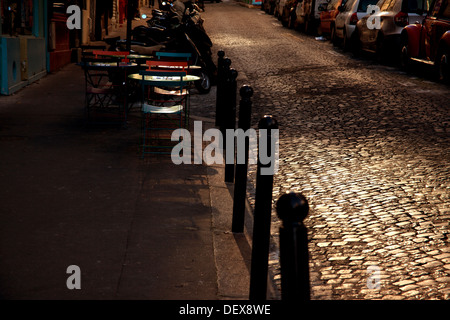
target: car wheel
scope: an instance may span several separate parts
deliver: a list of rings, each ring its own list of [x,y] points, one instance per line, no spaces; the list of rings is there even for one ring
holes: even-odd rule
[[[207,72],[206,72],[203,70],[202,69],[198,75],[200,78],[200,80],[196,81],[195,82],[195,86],[198,91],[202,94],[206,94],[210,92],[211,86],[211,81],[210,77]]]
[[[409,72],[411,67],[411,63],[409,47],[408,38],[406,35],[403,35],[401,39],[400,52],[400,69],[406,72]]]
[[[335,45],[335,48],[338,44],[338,40],[336,34],[335,26],[333,25],[331,25],[330,32],[330,39],[334,47]]]
[[[361,56],[362,47],[358,30],[357,29],[353,32],[352,36],[354,40],[352,43],[352,53],[354,57],[358,57]]]
[[[344,25],[343,38],[342,43],[342,47],[344,51],[348,51],[350,49],[349,40],[347,37],[345,26]]]
[[[355,32],[353,32],[348,40],[348,49],[350,52],[354,52],[355,50],[354,48],[357,42],[357,33]]]
[[[274,13],[275,8],[272,4],[269,9],[269,14],[271,15],[275,14]]]
[[[292,14],[289,14],[288,25],[289,28],[291,29],[295,29],[295,25],[296,17],[294,13],[290,13]]]
[[[376,60],[381,63],[385,63],[386,61],[386,47],[385,45],[384,38],[380,33],[377,38],[376,45]]]
[[[450,80],[450,53],[449,49],[445,48],[444,48],[440,50],[439,51],[436,61],[436,65],[438,73],[439,80],[449,84]]]
[[[309,18],[305,17],[303,27],[303,32],[306,34],[308,34],[309,30],[309,24],[308,19]]]
[[[287,17],[286,18],[285,10],[283,10],[283,12],[281,16],[281,22],[284,27],[288,27],[289,20],[289,16]]]

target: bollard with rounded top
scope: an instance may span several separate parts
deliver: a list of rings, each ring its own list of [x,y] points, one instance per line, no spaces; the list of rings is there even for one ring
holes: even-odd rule
[[[244,157],[245,160],[243,164],[236,164],[235,169],[235,179],[233,207],[232,228],[232,232],[237,233],[242,233],[244,230],[245,206],[247,180],[248,162],[248,154],[249,146],[248,137],[246,137],[245,152]],[[251,111],[252,103],[251,98],[253,94],[253,89],[248,85],[243,85],[239,90],[241,98],[239,106],[239,113],[238,128],[242,129],[245,131],[250,128],[251,118]]]
[[[223,135],[223,142],[224,154],[227,159],[231,158],[234,160],[231,162],[225,161],[225,170],[224,174],[225,182],[233,183],[234,179],[235,171],[235,150],[230,148],[226,148],[227,143],[226,141],[227,137],[226,132],[227,129],[231,129],[235,130],[236,126],[236,97],[237,85],[236,81],[238,73],[235,69],[231,68],[228,70],[228,74],[226,78],[225,89],[224,102],[223,119],[222,124],[220,129]]]
[[[261,163],[260,154],[261,156],[261,145],[262,141],[260,139],[259,146],[255,198],[254,220],[251,263],[250,280],[250,289],[249,300],[266,300],[268,268],[268,261],[270,245],[270,232],[272,205],[273,179],[273,171],[269,174],[262,174],[262,168],[270,165],[270,163],[265,164]],[[278,129],[278,122],[272,115],[266,115],[260,119],[258,125],[259,129],[267,129],[268,136],[266,149],[270,154],[272,129]]]
[[[223,128],[226,122],[225,118],[229,107],[228,103],[229,103],[230,87],[231,75],[230,68],[231,64],[231,60],[228,58],[224,58],[222,62],[222,71],[220,87],[219,89],[220,93],[217,99],[218,104],[218,108],[216,111],[216,124],[219,128]],[[223,135],[226,132],[222,132]]]
[[[251,120],[252,103],[251,98],[253,95],[253,90],[251,86],[249,85],[243,85],[240,89],[239,93],[240,93],[241,98],[239,111],[239,115],[238,128],[240,128],[244,130],[244,131],[250,128]]]
[[[240,95],[243,101],[244,100],[249,100],[253,95],[253,90],[251,86],[249,85],[243,85],[240,89]]]
[[[298,193],[289,193],[281,196],[276,203],[277,216],[283,221],[279,231],[280,246],[281,288],[281,296],[282,300],[310,300],[309,260],[307,233],[307,229],[303,223],[309,211],[309,207],[307,199],[302,195]]]
[[[278,123],[276,119],[271,115],[264,115],[260,120],[258,123],[258,128],[261,129],[278,129]]]
[[[220,127],[220,123],[222,114],[221,114],[223,102],[223,97],[224,97],[223,93],[224,79],[224,61],[225,53],[223,50],[219,50],[217,54],[218,54],[217,75],[216,98],[216,114],[215,125]]]
[[[306,198],[302,194],[294,193],[288,193],[281,196],[277,202],[276,205],[277,214],[281,221],[289,225],[295,223],[302,223],[308,214],[309,210],[309,205]]]
[[[225,52],[223,50],[219,50],[218,52],[218,56],[220,60],[222,58],[223,59],[225,55]]]

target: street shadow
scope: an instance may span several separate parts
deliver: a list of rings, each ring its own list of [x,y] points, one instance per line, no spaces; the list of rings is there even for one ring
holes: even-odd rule
[[[233,235],[242,257],[248,271],[250,274],[251,266],[251,252],[252,250],[250,245],[244,233],[234,233]]]

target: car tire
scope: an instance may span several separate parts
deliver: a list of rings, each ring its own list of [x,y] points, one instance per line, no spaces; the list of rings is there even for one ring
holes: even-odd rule
[[[288,28],[293,29],[297,28],[296,27],[295,23],[296,19],[295,12],[294,14],[293,12],[289,14],[288,24]]]
[[[338,45],[338,39],[336,35],[336,32],[335,25],[331,25],[330,32],[330,39],[334,47],[337,47]]]
[[[305,17],[304,29],[304,33],[307,34],[311,33],[310,32],[310,22],[308,17]]]
[[[285,10],[283,10],[283,12],[281,16],[281,22],[283,26],[284,27],[288,27],[289,20],[289,16],[286,17]]]
[[[354,57],[360,57],[362,52],[362,47],[358,30],[356,29],[353,33],[352,35],[354,40],[352,43],[352,53]]]
[[[351,50],[350,43],[350,42],[348,38],[347,37],[345,26],[344,27],[342,43],[342,49],[345,51],[349,51],[350,48]]]
[[[211,78],[207,72],[202,69],[199,73],[198,75],[200,78],[200,80],[194,82],[196,88],[199,92],[201,94],[206,94],[210,92],[211,88]]]
[[[272,4],[269,9],[269,13],[270,15],[274,15],[275,8]]]
[[[450,50],[447,48],[443,48],[438,51],[438,53],[436,58],[436,62],[435,64],[437,69],[437,73],[440,81],[442,81],[446,83],[450,83]]]
[[[411,59],[409,47],[408,36],[406,35],[402,35],[401,39],[400,48],[400,60],[399,58],[400,69],[405,72],[410,72],[412,60]]]
[[[387,59],[386,48],[386,46],[383,35],[381,34],[379,34],[376,41],[376,60],[380,63],[385,63]]]

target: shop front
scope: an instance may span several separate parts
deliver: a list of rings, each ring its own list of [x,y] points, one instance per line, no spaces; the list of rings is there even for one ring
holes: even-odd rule
[[[47,71],[46,54],[47,50],[46,45],[46,19],[47,1],[43,0],[1,0],[0,11],[0,94],[4,95],[8,95],[46,75]]]

